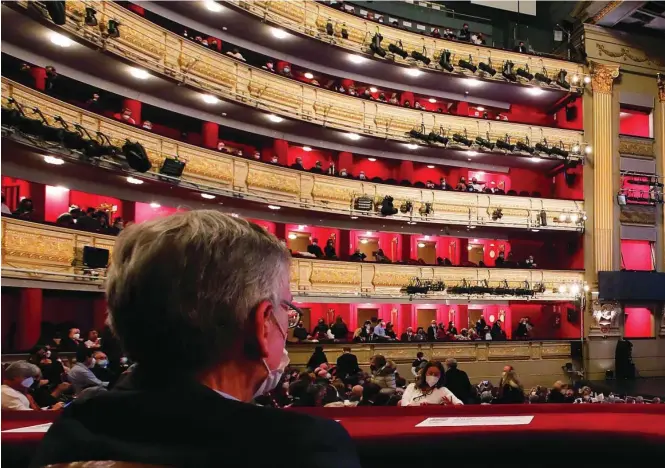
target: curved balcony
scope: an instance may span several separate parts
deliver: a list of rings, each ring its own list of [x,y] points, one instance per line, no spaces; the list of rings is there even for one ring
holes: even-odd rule
[[[577,131],[439,114],[404,108],[344,95],[292,80],[243,64],[201,47],[138,16],[113,3],[101,2],[98,21],[102,24],[112,17],[121,23],[122,32],[119,38],[106,38],[100,29],[85,26],[82,22],[85,2],[67,2],[68,21],[62,28],[82,39],[139,65],[216,96],[283,116],[344,131],[385,139],[407,142],[419,141],[408,135],[411,130],[424,128],[424,133],[445,134],[449,139],[447,148],[464,150],[471,148],[453,141],[453,134],[465,136],[473,142],[478,137],[494,142],[510,137],[513,144],[529,140],[532,144],[546,139],[551,145],[562,145],[570,154],[571,158],[582,159],[583,133]],[[482,152],[491,151],[474,143],[472,147]],[[505,153],[506,159],[511,154],[526,156],[530,153]],[[495,153],[501,156],[505,151],[497,149]],[[429,143],[444,149],[444,144]]]
[[[585,75],[583,66],[574,62],[524,54],[467,43],[434,38],[402,30],[385,25],[381,25],[311,0],[273,1],[255,1],[231,0],[225,3],[234,5],[262,19],[261,20],[351,51],[365,54],[372,53],[369,47],[373,36],[378,32],[383,36],[382,47],[387,50],[389,44],[401,44],[403,49],[409,53],[413,51],[421,52],[432,61],[429,65],[419,62],[417,66],[424,69],[442,71],[441,67],[437,65],[443,50],[451,52],[450,63],[456,68],[455,72],[470,76],[475,74],[458,66],[459,60],[471,60],[476,66],[482,62],[487,63],[490,59],[498,73],[493,76],[479,72],[484,79],[506,81],[501,75],[501,68],[505,62],[512,62],[515,70],[528,67],[533,74],[540,73],[548,75],[553,81],[550,86],[562,89],[553,82],[561,70],[566,72],[566,82],[571,90],[579,90],[585,83]],[[417,62],[411,58],[404,59],[399,54],[390,54],[389,59],[397,63],[412,66]],[[333,34],[329,35],[326,30],[328,22],[332,24]]]
[[[291,289],[295,296],[311,299],[316,297],[358,299],[363,298],[409,300],[410,296],[401,290],[415,277],[424,280],[443,281],[448,287],[460,284],[465,280],[470,284],[479,284],[485,279],[490,287],[500,287],[506,281],[509,288],[522,287],[526,281],[531,285],[542,284],[546,292],[536,294],[533,299],[558,301],[575,299],[583,282],[583,272],[536,270],[494,270],[475,268],[416,266],[317,260],[294,258],[291,265],[290,277]],[[106,278],[102,275],[94,276],[84,270],[82,262],[82,250],[85,245],[107,249],[112,252],[116,237],[40,224],[2,216],[2,256],[3,278],[26,279],[100,286]],[[424,298],[428,300],[462,299],[527,300],[518,296],[456,295],[441,292],[429,294]],[[576,294],[572,289],[577,284]]]
[[[127,139],[142,143],[154,168],[145,177],[159,178],[158,172],[165,159],[177,156],[187,162],[181,181],[219,195],[237,197],[261,203],[268,203],[319,212],[386,219],[409,222],[471,226],[481,225],[495,227],[530,228],[565,231],[578,231],[584,228],[584,202],[521,197],[400,187],[303,172],[245,159],[179,142],[88,112],[7,80],[2,80],[2,99],[12,98],[29,109],[37,107],[44,113],[48,122],[56,127],[55,117],[59,116],[71,123],[77,123],[92,133],[101,132],[109,137],[113,144],[122,146]],[[414,205],[413,213],[399,213],[388,218],[383,218],[377,210],[357,211],[353,202],[362,195],[380,202],[386,194],[394,197],[395,207],[409,201]],[[64,150],[62,157],[79,160],[78,155]],[[420,208],[428,205],[432,210],[426,215],[418,214]],[[501,217],[496,216],[497,210],[501,212]],[[548,223],[543,224],[543,215]]]

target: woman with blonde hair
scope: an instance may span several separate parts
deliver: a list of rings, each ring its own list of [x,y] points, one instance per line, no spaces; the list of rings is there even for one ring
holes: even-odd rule
[[[517,376],[517,375],[512,366],[505,366],[500,383],[497,403],[508,404],[523,404],[525,399],[524,389]]]

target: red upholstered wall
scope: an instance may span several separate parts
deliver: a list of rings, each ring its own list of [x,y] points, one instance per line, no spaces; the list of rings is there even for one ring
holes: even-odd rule
[[[558,199],[579,200],[584,200],[583,185],[584,185],[583,172],[583,166],[580,165],[575,168],[568,169],[567,172],[573,175],[571,184],[567,184],[563,171],[556,174],[554,178],[554,185],[552,193],[553,197]]]
[[[59,215],[69,211],[69,189],[62,187],[58,187],[47,185],[45,191],[46,195],[45,206],[45,220],[49,222],[55,222]]]
[[[370,231],[366,231],[350,230],[350,238],[349,253],[352,254],[359,244],[361,238],[370,238],[378,240],[378,248],[383,249],[385,255],[389,257],[394,262],[398,262],[402,261],[402,238],[401,234]],[[369,257],[364,261],[373,261],[373,258]]]
[[[650,309],[641,307],[626,307],[624,310],[625,319],[624,334],[626,338],[649,338],[654,336],[654,317],[652,312]]]
[[[70,190],[69,195],[69,205],[74,204],[85,210],[86,208],[91,207],[97,208],[104,204],[108,204],[117,207],[117,211],[113,214],[113,217],[123,217],[123,205],[122,200],[116,198],[103,195],[92,194],[73,190]]]
[[[335,237],[335,249],[338,255],[338,257],[341,250],[340,237],[340,229],[306,225],[286,224],[285,231],[286,235],[292,232],[302,232],[310,234],[310,242],[314,239],[318,239],[318,244],[323,250],[328,240],[333,234]]]
[[[2,191],[6,196],[6,203],[12,211],[16,209],[17,205],[21,198],[31,198],[31,184],[25,180],[4,176],[2,176]],[[16,193],[16,198],[14,199],[10,196]]]
[[[621,239],[622,267],[628,270],[633,270],[648,271],[653,270],[653,265],[651,251],[651,244],[649,241],[637,240],[627,240]]]
[[[620,115],[620,129],[619,133],[625,135],[635,136],[648,138],[652,136],[651,134],[650,113],[645,111],[621,108]]]
[[[525,191],[532,192],[536,191],[541,193],[542,197],[551,197],[552,191],[552,180],[546,174],[539,172],[534,167],[534,170],[519,168],[510,168],[509,172],[512,188],[517,191]],[[536,168],[538,163],[533,163]]]
[[[142,222],[147,221],[156,217],[162,216],[166,216],[174,213],[178,211],[177,208],[164,206],[156,207],[152,207],[151,204],[147,203],[136,202],[135,211],[135,222],[138,223]]]
[[[522,317],[529,317],[534,327],[532,334],[534,338],[543,339],[580,339],[580,320],[579,307],[572,303],[542,304],[513,302],[511,301],[509,306],[511,310],[511,314],[510,327],[513,333]],[[572,322],[568,320],[567,312],[569,308],[575,309]],[[556,317],[560,317],[560,326],[555,328]]]

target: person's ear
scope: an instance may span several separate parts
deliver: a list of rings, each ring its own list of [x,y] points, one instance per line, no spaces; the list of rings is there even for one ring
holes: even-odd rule
[[[268,324],[272,311],[272,305],[270,301],[264,300],[257,307],[254,316],[254,326],[258,351],[260,357],[264,358],[269,355],[269,345],[268,338],[269,328]]]

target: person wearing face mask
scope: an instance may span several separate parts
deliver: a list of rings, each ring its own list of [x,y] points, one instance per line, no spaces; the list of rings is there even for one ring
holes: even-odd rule
[[[341,424],[329,419],[250,404],[254,398],[272,390],[279,384],[290,358],[285,348],[288,330],[296,325],[302,313],[293,305],[289,282],[291,254],[277,238],[254,223],[213,210],[191,210],[128,226],[115,243],[106,281],[106,296],[111,327],[135,365],[113,388],[85,401],[77,401],[52,425],[31,463],[38,466],[75,461],[102,460],[110,454],[117,460],[155,465],[208,467],[241,455],[243,467],[293,467],[293,458],[283,457],[284,449],[298,439],[298,465],[316,468],[361,467],[351,438]],[[257,439],[259,428],[275,428]],[[164,354],[164,345],[168,344],[168,359]]]
[[[401,406],[443,405],[464,405],[457,397],[444,386],[444,372],[443,365],[437,361],[429,361],[423,368],[418,377],[416,382],[409,384],[404,393],[401,402]]]
[[[86,389],[92,387],[108,387],[109,381],[103,381],[96,377],[92,370],[96,363],[94,356],[96,350],[85,347],[80,347],[76,354],[76,358],[77,362],[73,365],[67,376],[67,380],[71,383],[75,393],[77,394]]]
[[[68,334],[67,338],[63,339],[60,344],[59,348],[60,352],[76,352],[80,347],[85,346],[80,338],[80,330],[77,328],[70,328]]]
[[[3,373],[3,377],[1,389],[1,402],[2,410],[14,410],[23,411],[38,410],[42,409],[29,392],[41,374],[38,367],[26,361],[18,361],[11,364]],[[50,409],[56,410],[62,408],[63,403],[55,403]]]
[[[110,388],[117,378],[113,371],[109,369],[109,360],[106,354],[100,351],[96,351],[93,356],[95,361],[95,365],[91,369],[94,375],[100,380],[104,382],[109,382],[109,386]]]

